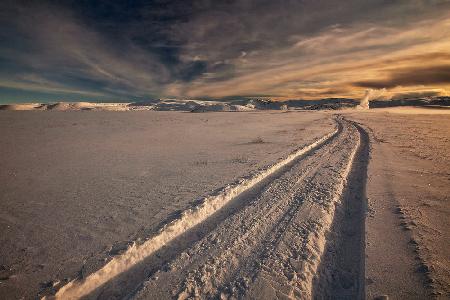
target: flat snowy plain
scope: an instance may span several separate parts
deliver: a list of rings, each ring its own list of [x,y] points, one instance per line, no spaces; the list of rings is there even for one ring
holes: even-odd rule
[[[386,295],[392,298],[421,298],[433,295],[444,298],[449,297],[449,218],[450,114],[423,109],[404,115],[383,110],[326,112],[292,111],[215,112],[199,113],[149,111],[0,111],[0,134],[2,141],[0,152],[0,298],[11,299],[27,298],[92,299],[237,298],[359,298]]]

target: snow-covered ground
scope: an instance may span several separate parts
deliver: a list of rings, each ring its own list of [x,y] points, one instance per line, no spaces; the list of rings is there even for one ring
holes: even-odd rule
[[[180,212],[191,206],[195,200],[244,176],[259,168],[272,164],[300,147],[308,144],[334,129],[335,125],[330,117],[321,113],[283,112],[219,113],[196,114],[179,112],[125,112],[87,111],[46,112],[36,111],[15,112],[3,111],[0,116],[0,133],[2,140],[0,151],[1,208],[0,213],[0,247],[2,271],[9,280],[2,280],[0,291],[3,299],[36,295],[39,291],[61,286],[67,279],[90,273],[106,263],[109,257],[122,252],[130,242],[150,236],[167,220],[177,218]]]
[[[450,110],[441,108],[435,109],[406,107],[369,110],[365,113],[350,113],[348,117],[362,123],[370,135],[372,149],[368,172],[368,185],[369,211],[366,223],[366,259],[367,294],[369,299],[381,294],[386,294],[395,299],[420,299],[429,298],[431,293],[439,299],[448,299],[450,295],[450,119]]]
[[[0,206],[0,294],[1,298],[42,297],[65,299],[84,297],[93,299],[252,298],[354,298],[387,296],[396,299],[421,299],[434,295],[445,300],[449,295],[449,212],[450,120],[446,109],[392,108],[332,112],[282,111],[256,111],[236,113],[196,113],[153,111],[76,111],[62,106],[51,111],[0,112],[0,133],[2,140],[0,151]],[[209,111],[202,108],[188,111]]]

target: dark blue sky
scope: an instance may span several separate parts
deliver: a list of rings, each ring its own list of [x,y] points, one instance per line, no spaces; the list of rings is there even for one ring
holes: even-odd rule
[[[3,0],[0,5],[0,102],[38,102],[62,100],[121,101],[165,97],[211,98],[267,95],[276,98],[360,97],[369,88],[385,89],[389,96],[412,93],[425,94],[446,94],[450,84],[449,21],[450,1],[430,0],[407,0],[403,1],[369,0],[333,1],[329,0],[279,1],[256,1],[252,0],[232,1],[163,1],[17,1]],[[426,72],[427,76],[410,76],[418,71]]]

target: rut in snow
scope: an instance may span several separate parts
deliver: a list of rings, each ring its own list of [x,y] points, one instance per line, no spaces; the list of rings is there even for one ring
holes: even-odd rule
[[[299,159],[315,149],[322,146],[342,131],[340,123],[335,130],[312,143],[295,151],[286,158],[266,168],[257,171],[225,187],[216,193],[203,198],[198,205],[182,213],[180,217],[167,224],[154,236],[142,244],[138,245],[134,244],[123,254],[114,258],[102,268],[81,280],[75,280],[62,287],[55,296],[56,298],[67,299],[75,299],[97,293],[105,285],[131,269],[136,267],[145,260],[152,256],[162,248],[169,245],[176,239],[185,234],[197,226],[201,225],[217,212],[234,200],[240,197],[245,193],[249,192],[251,194],[251,190],[271,178],[287,169]]]

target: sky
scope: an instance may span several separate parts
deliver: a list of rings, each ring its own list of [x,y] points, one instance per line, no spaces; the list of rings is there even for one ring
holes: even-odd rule
[[[116,1],[71,0],[63,1],[40,0],[36,1],[2,0],[0,4],[0,102],[97,101],[132,101],[162,98],[223,99],[249,97],[268,97],[274,99],[313,99],[340,97],[360,99],[371,90],[380,91],[374,94],[386,99],[450,94],[450,0],[296,0],[244,0]]]

